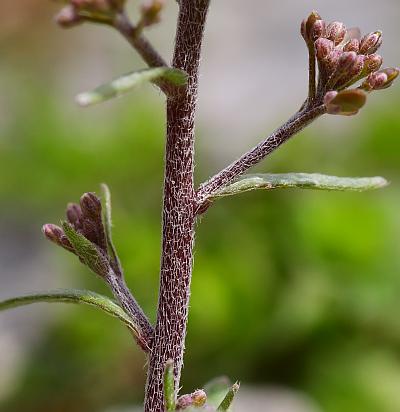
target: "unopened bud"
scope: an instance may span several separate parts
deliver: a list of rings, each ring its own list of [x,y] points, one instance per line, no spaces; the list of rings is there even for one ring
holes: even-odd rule
[[[319,38],[323,37],[325,34],[326,28],[326,24],[324,20],[317,20],[314,24],[311,30],[310,36],[310,40],[313,42],[314,42]]]
[[[378,50],[382,43],[382,33],[381,31],[377,31],[366,35],[361,39],[360,44],[360,53],[367,55],[375,53]]]
[[[326,72],[327,76],[333,74],[336,70],[337,69],[342,52],[336,48],[332,50],[327,57],[324,62],[324,68]]]
[[[350,39],[346,44],[343,49],[346,52],[350,52],[352,51],[356,53],[359,53],[360,47],[360,43],[358,39]]]
[[[318,60],[322,60],[326,59],[333,50],[334,46],[333,42],[325,38],[318,38],[315,43],[316,55]]]
[[[197,390],[191,394],[187,394],[180,397],[177,401],[177,405],[176,409],[179,410],[184,410],[188,408],[194,407],[195,408],[200,408],[204,406],[207,400],[207,396],[204,390]]]
[[[380,71],[376,72],[370,74],[361,86],[361,89],[368,91],[379,90],[385,89],[391,86],[400,73],[400,69],[396,68],[387,68]]]
[[[67,205],[66,216],[69,223],[70,223],[77,229],[79,228],[82,218],[82,212],[81,208],[78,204],[74,203],[70,203]]]
[[[337,68],[338,71],[342,73],[346,73],[349,69],[353,67],[357,60],[358,55],[354,52],[343,52],[339,58]]]
[[[55,20],[57,24],[64,28],[67,28],[75,26],[83,22],[82,18],[78,13],[76,9],[73,5],[68,5],[64,7],[63,7],[57,15],[56,14]]]
[[[99,217],[101,219],[102,208],[100,199],[94,194],[96,193],[89,192],[84,194],[83,194],[80,200],[80,204],[82,212],[85,217],[93,218],[97,221]]]
[[[348,116],[357,114],[360,109],[365,105],[366,101],[366,95],[363,91],[356,89],[352,89],[350,90],[344,90],[340,92],[331,91],[326,94],[324,99],[324,103],[327,109],[327,114],[340,115],[344,115]]]
[[[141,23],[145,26],[149,26],[155,24],[159,22],[161,17],[160,16],[162,10],[164,6],[165,1],[163,0],[149,0],[141,6],[141,10],[142,16]]]
[[[346,88],[350,86],[360,79],[364,68],[364,64],[365,56],[361,55],[356,55],[356,57],[352,64],[344,71],[342,73],[335,86],[335,89],[341,89]],[[354,53],[353,51],[349,53]]]
[[[63,229],[56,225],[52,224],[46,224],[42,227],[42,231],[46,238],[56,244],[72,252],[74,252],[74,250],[71,244],[65,235]]]
[[[383,60],[381,56],[377,54],[371,54],[366,56],[365,55],[364,64],[364,71],[365,75],[375,72],[379,70],[383,63]]]
[[[335,45],[337,45],[341,43],[344,39],[346,35],[346,28],[344,24],[340,22],[333,22],[328,25],[326,29],[326,35],[329,40],[333,41]]]
[[[320,15],[315,11],[314,11],[310,13],[310,15],[302,22],[301,27],[301,34],[308,45],[311,45],[313,40],[312,37],[312,31],[315,23],[322,20]]]

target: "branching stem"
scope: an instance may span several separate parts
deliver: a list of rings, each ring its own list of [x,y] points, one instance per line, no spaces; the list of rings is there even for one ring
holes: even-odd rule
[[[175,398],[178,392],[184,352],[189,303],[193,256],[195,213],[194,168],[194,132],[198,82],[198,73],[203,35],[209,3],[209,0],[180,0],[179,13],[173,61],[173,67],[185,71],[188,75],[188,84],[175,90],[167,99],[167,134],[165,166],[163,214],[162,254],[161,261],[159,298],[154,342],[150,356],[146,391],[145,412],[164,412],[164,373],[166,362],[172,359],[174,366]]]
[[[135,338],[140,347],[146,352],[150,353],[154,337],[154,330],[146,316],[127,286],[122,276],[118,275],[117,276],[112,270],[105,279],[109,286],[114,296],[119,302],[125,311],[132,319],[137,326],[138,324],[138,333]]]
[[[207,207],[207,199],[219,190],[229,184],[235,179],[257,164],[268,155],[278,148],[285,142],[303,129],[317,118],[326,112],[326,107],[322,104],[312,108],[307,107],[299,112],[264,140],[252,149],[201,185],[197,192],[197,200],[198,214],[202,213]]]

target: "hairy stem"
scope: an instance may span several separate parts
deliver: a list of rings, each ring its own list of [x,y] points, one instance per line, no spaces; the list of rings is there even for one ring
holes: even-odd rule
[[[268,137],[217,174],[201,185],[197,193],[198,213],[204,211],[207,206],[207,198],[211,196],[219,190],[229,184],[235,179],[254,166],[293,136],[302,130],[314,120],[326,112],[325,105],[320,105],[311,109],[306,108],[293,117]]]
[[[154,330],[146,316],[130,291],[121,275],[117,275],[111,271],[106,278],[106,280],[114,296],[120,303],[122,307],[138,327],[137,335],[135,335],[135,339],[141,348],[146,352],[151,352],[152,343],[154,338]]]
[[[114,22],[114,25],[116,28],[137,51],[149,67],[154,67],[169,66],[165,61],[149,42],[131,23],[126,15],[120,12],[117,16]]]
[[[175,395],[178,391],[183,360],[190,291],[193,255],[195,212],[195,197],[193,177],[194,171],[194,133],[198,80],[198,72],[203,34],[209,4],[209,0],[181,0],[177,29],[173,63],[173,67],[183,70],[188,74],[188,85],[176,89],[174,94],[169,96],[167,103],[167,133],[164,186],[162,250],[158,309],[154,343],[150,355],[145,403],[145,412],[164,412],[163,378],[166,362],[171,359],[174,365]]]
[[[119,13],[113,23],[114,26],[131,45],[140,55],[149,67],[168,67],[168,64],[152,45],[141,32],[140,27],[133,26],[129,19],[124,13]],[[170,94],[174,87],[164,80],[155,82],[166,95]]]

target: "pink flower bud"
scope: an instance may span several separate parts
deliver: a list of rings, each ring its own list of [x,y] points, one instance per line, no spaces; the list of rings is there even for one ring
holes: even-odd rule
[[[69,251],[74,252],[74,250],[71,244],[67,238],[63,230],[59,226],[52,224],[46,224],[42,227],[42,231],[46,238],[56,244],[64,248]]]
[[[360,109],[365,105],[366,101],[366,95],[363,91],[356,89],[351,89],[349,90],[344,90],[339,92],[333,91],[329,92],[325,95],[324,102],[327,109],[327,114],[339,115],[343,115],[348,116],[357,114]]]
[[[302,22],[301,27],[301,34],[304,39],[308,45],[312,44],[312,32],[314,25],[317,21],[321,21],[321,16],[315,11],[314,11],[310,13],[310,15]]]
[[[367,55],[375,53],[378,50],[382,43],[382,32],[380,31],[375,31],[377,32],[370,33],[366,35],[361,39],[360,44],[360,53]]]
[[[333,50],[334,46],[333,42],[325,38],[318,38],[315,43],[316,55],[318,60],[325,60]]]
[[[396,78],[399,77],[400,69],[396,68],[387,68],[377,72],[371,73],[364,82],[361,86],[361,88],[367,91],[380,90],[385,89],[391,86]]]
[[[346,35],[346,28],[344,24],[340,22],[333,22],[328,25],[326,29],[326,34],[328,39],[334,42],[335,46],[341,43],[344,39]]]
[[[337,66],[337,70],[343,73],[347,72],[349,69],[353,67],[357,60],[358,55],[354,52],[343,52],[339,58]]]
[[[325,70],[329,76],[330,75],[336,70],[338,66],[339,60],[343,52],[335,48],[327,57],[325,60],[324,64]]]
[[[372,54],[365,56],[364,65],[364,70],[365,74],[369,74],[378,70],[379,70],[383,63],[383,60],[381,56],[377,54]]]
[[[177,403],[177,410],[184,410],[192,407],[196,408],[200,408],[204,406],[207,400],[207,396],[204,390],[197,390],[191,394],[182,395],[178,400]]]
[[[55,20],[57,24],[64,28],[67,28],[75,26],[83,22],[83,19],[79,15],[75,7],[71,5],[67,5],[61,9],[59,13],[55,16]]]
[[[356,53],[359,53],[360,45],[360,43],[358,39],[350,39],[346,44],[343,49],[345,52],[349,52],[352,51]]]
[[[313,43],[314,42],[319,38],[324,36],[325,34],[326,28],[326,24],[324,20],[317,20],[314,24],[311,31],[310,35],[310,39]]]

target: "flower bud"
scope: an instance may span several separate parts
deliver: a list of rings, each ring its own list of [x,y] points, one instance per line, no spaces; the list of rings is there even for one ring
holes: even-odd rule
[[[344,115],[348,116],[357,114],[359,110],[365,105],[366,101],[366,95],[363,91],[356,89],[352,89],[350,90],[344,90],[339,92],[331,91],[326,94],[324,99],[324,103],[327,109],[327,114],[340,115]]]
[[[160,15],[165,3],[165,0],[149,0],[141,6],[141,15],[142,13],[141,23],[145,26],[149,26],[158,23],[160,20]]]
[[[335,88],[338,89],[346,88],[350,86],[360,79],[360,75],[361,75],[364,69],[364,64],[365,56],[361,55],[357,55],[353,63],[342,75],[337,83]],[[353,53],[355,52],[350,52]]]
[[[324,68],[325,70],[327,75],[329,76],[333,74],[337,68],[339,62],[340,56],[341,58],[342,53],[341,51],[335,48],[330,53],[327,57],[324,62]]]
[[[344,73],[348,72],[350,68],[352,68],[357,61],[357,54],[354,52],[343,52],[339,58],[337,66],[337,71],[344,74]]]
[[[57,15],[56,14],[55,20],[57,24],[64,28],[69,28],[77,25],[83,22],[82,18],[77,11],[75,7],[71,5],[66,5],[68,6],[63,7]]]
[[[311,39],[312,32],[314,25],[316,22],[321,20],[321,16],[315,11],[314,11],[302,22],[301,27],[301,34],[308,45],[312,44],[312,37]]]
[[[82,212],[84,216],[95,220],[101,219],[102,210],[101,203],[100,199],[93,193],[92,192],[88,192],[88,193],[83,194],[80,200],[80,204]]]
[[[66,215],[68,222],[72,224],[75,228],[76,229],[78,229],[81,223],[82,217],[82,212],[81,208],[78,204],[74,203],[69,203],[67,206]]]
[[[364,71],[365,75],[375,72],[380,69],[383,63],[383,60],[381,56],[377,54],[371,54],[366,56],[365,55],[364,64]]]
[[[182,395],[177,401],[177,405],[176,409],[179,410],[184,410],[192,407],[196,408],[200,408],[204,406],[207,400],[207,396],[204,390],[197,390],[191,394]]]
[[[46,224],[42,227],[42,231],[44,235],[45,235],[47,239],[69,251],[74,252],[74,249],[69,241],[65,235],[63,229],[56,225],[52,224]]]
[[[343,49],[346,52],[348,52],[352,51],[356,53],[359,53],[360,45],[360,43],[358,39],[350,39],[345,45]]]
[[[382,43],[382,33],[381,31],[377,31],[366,35],[361,39],[360,44],[360,53],[367,55],[375,53],[378,50]]]
[[[333,50],[334,46],[333,42],[325,38],[320,38],[316,40],[315,45],[317,59],[322,61],[326,59]]]
[[[311,30],[310,36],[310,40],[313,42],[314,42],[319,38],[323,37],[325,34],[326,28],[326,24],[324,20],[317,20],[314,24]]]
[[[400,69],[396,68],[387,68],[377,72],[371,73],[364,82],[361,86],[361,89],[368,91],[379,90],[385,89],[391,86],[400,73]]]
[[[340,22],[333,22],[328,25],[326,29],[326,34],[328,39],[334,42],[335,46],[341,43],[344,39],[346,35],[346,28],[344,24]]]

